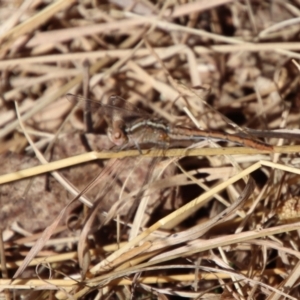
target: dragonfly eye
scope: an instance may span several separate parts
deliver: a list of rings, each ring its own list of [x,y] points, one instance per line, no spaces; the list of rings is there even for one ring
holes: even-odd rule
[[[110,128],[109,130],[108,128],[108,136],[111,141],[116,145],[118,146],[123,145],[126,141],[127,143],[127,138],[125,134],[123,133],[121,129],[114,129]]]

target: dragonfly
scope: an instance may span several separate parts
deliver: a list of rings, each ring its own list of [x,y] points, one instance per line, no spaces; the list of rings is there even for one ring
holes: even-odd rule
[[[108,137],[115,145],[124,148],[128,146],[135,146],[141,152],[141,148],[147,148],[151,146],[155,146],[161,148],[167,148],[176,146],[180,147],[203,140],[221,141],[232,142],[232,143],[261,150],[272,152],[273,146],[258,140],[247,137],[244,135],[226,133],[219,131],[204,130],[174,125],[160,118],[154,117],[142,110],[136,107],[119,96],[114,95],[110,96],[107,103],[104,103],[71,94],[67,94],[67,98],[73,103],[84,102],[88,103],[89,109],[100,109],[103,113],[104,117],[108,124]]]

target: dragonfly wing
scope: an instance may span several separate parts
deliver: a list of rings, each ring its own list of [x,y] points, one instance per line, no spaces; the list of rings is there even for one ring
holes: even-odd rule
[[[139,109],[132,104],[122,98],[118,96],[110,96],[108,102],[106,103],[85,98],[85,97],[74,95],[69,93],[66,96],[69,101],[75,105],[79,105],[85,106],[85,109],[92,111],[99,109],[108,117],[109,117],[113,120],[119,120],[123,119],[124,121],[138,118],[149,117],[149,114]]]

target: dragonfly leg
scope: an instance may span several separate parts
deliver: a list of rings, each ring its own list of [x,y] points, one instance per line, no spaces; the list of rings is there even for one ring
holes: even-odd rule
[[[140,154],[142,155],[142,152],[140,147],[138,143],[135,141],[135,145]]]

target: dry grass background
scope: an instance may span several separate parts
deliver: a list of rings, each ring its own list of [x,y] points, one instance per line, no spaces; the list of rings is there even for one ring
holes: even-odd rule
[[[135,105],[174,124],[190,124],[190,119],[184,112],[186,107],[203,128],[232,132],[244,127],[267,130],[282,129],[285,134],[299,130],[299,67],[300,1],[238,1],[222,0],[200,1],[86,1],[62,0],[54,1],[0,1],[0,70],[1,74],[0,139],[1,166],[0,187],[1,271],[0,288],[4,299],[19,299],[23,296],[32,299],[299,299],[300,254],[299,249],[299,163],[297,139],[265,139],[275,147],[272,153],[225,143],[217,144],[207,141],[194,145],[191,149],[143,150],[143,156],[134,148],[123,151],[110,150],[112,145],[105,134],[107,126],[98,110],[93,113],[94,133],[85,134],[84,109],[75,107],[65,98],[68,92],[101,101],[113,93],[121,96]]]

